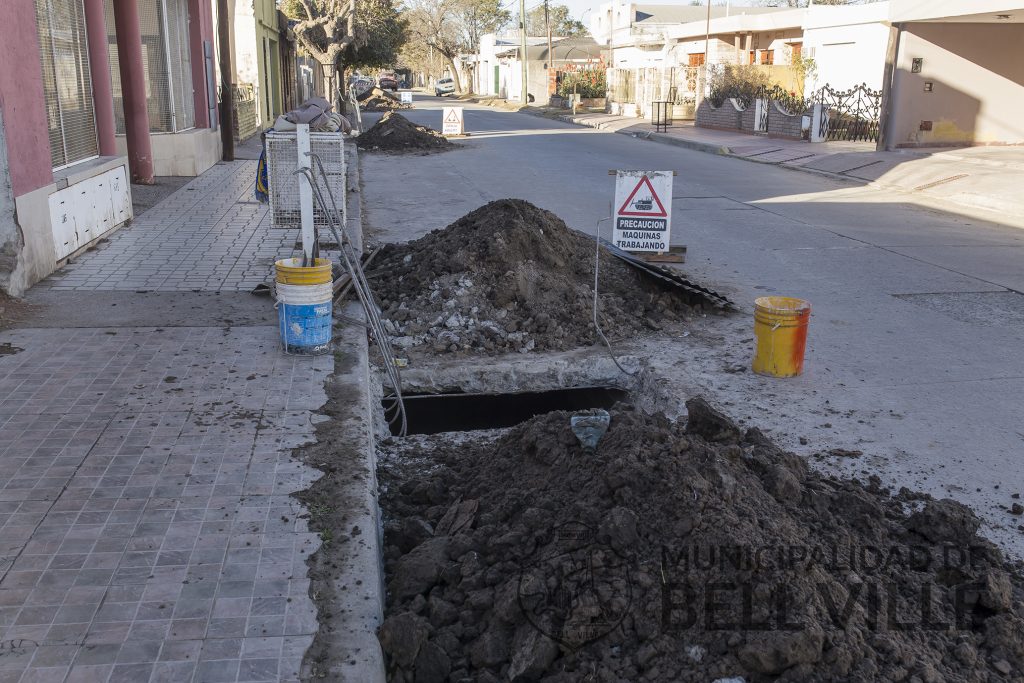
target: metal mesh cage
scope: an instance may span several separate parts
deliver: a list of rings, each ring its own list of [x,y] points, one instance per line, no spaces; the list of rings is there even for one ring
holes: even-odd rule
[[[271,214],[274,226],[295,227],[300,225],[299,188],[299,178],[294,174],[298,167],[296,134],[272,132],[266,135],[266,154]],[[312,153],[319,156],[327,175],[326,183],[341,211],[346,200],[344,142],[342,134],[310,132],[310,148]],[[326,229],[328,225],[327,217],[317,207],[314,211],[314,226]],[[311,162],[319,182],[324,183],[316,163]],[[325,187],[321,185],[325,200],[330,203]]]
[[[188,30],[189,17],[186,0],[138,0],[143,49],[142,56],[146,87],[147,107],[151,132],[166,133],[179,131],[194,127],[194,104]],[[125,124],[114,16],[113,0],[106,0],[105,13],[114,103],[116,131],[124,134]]]
[[[83,4],[81,0],[36,0],[36,12],[50,148],[53,168],[60,168],[98,155],[98,145],[89,65]]]

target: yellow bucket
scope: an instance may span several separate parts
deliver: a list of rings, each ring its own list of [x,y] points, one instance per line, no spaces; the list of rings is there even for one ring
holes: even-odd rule
[[[754,315],[755,323],[756,350],[752,366],[754,373],[775,377],[792,377],[802,374],[806,340],[811,309],[809,302],[795,298],[771,296],[756,298]]]
[[[281,259],[275,262],[276,282],[281,284],[294,285],[314,285],[332,283],[332,265],[330,260],[326,258],[318,258],[314,260],[314,266],[302,267],[302,257]]]

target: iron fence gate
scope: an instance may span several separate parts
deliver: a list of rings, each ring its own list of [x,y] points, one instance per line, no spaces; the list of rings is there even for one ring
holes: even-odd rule
[[[878,141],[880,132],[881,90],[871,90],[865,83],[845,91],[838,91],[827,85],[824,86],[813,95],[813,101],[822,104],[820,126],[826,140],[859,141]]]
[[[613,102],[621,103],[630,103],[635,102],[635,77],[633,69],[616,68],[608,69],[608,77],[609,91]]]

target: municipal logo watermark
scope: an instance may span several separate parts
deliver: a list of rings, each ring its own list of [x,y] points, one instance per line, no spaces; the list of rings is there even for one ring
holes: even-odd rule
[[[633,585],[630,569],[631,562],[608,545],[598,541],[595,529],[583,523],[571,522],[551,529],[541,545],[539,557],[524,566],[519,577],[517,596],[519,606],[529,623],[546,636],[570,649],[575,649],[606,636],[621,624],[632,607]]]
[[[579,521],[552,527],[538,545],[537,555],[524,561],[518,582],[517,598],[524,617],[541,633],[572,650],[612,634],[637,608],[652,611],[651,593],[636,578],[641,572],[657,576],[655,589],[660,592],[660,614],[644,614],[657,620],[664,635],[689,631],[801,631],[811,628],[844,630],[855,622],[871,630],[902,631],[929,631],[970,630],[1004,600],[998,578],[992,579],[990,550],[986,547],[913,545],[795,545],[781,546],[705,545],[661,546],[652,558],[629,557],[603,542],[596,529]],[[950,576],[961,577],[951,585]]]

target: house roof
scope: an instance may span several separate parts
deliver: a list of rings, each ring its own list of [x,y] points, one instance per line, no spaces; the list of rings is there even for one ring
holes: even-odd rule
[[[673,24],[705,21],[707,17],[707,6],[658,5],[648,4],[636,4],[634,8],[633,22],[647,24]],[[711,6],[711,18],[731,16],[772,13],[786,10],[780,8],[768,7],[737,7]]]
[[[552,37],[552,47],[555,60],[575,60],[598,59],[602,54],[603,46],[599,45],[592,37]],[[529,61],[548,61],[547,37],[540,39],[535,39],[528,38],[527,57]],[[519,48],[518,44],[506,46],[502,44],[496,51],[498,56],[516,56]],[[537,40],[542,42],[531,42]]]

